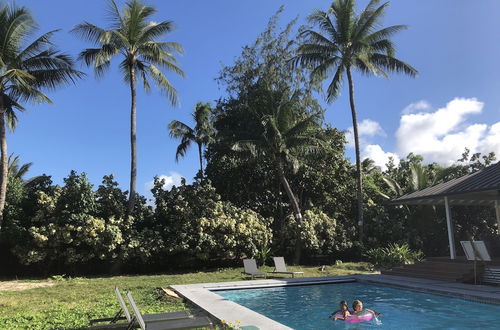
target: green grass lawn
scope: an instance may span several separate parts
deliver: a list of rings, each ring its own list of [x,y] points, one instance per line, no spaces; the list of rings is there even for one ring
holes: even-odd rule
[[[91,278],[68,278],[56,277],[52,279],[38,280],[26,280],[16,282],[0,281],[0,329],[82,329],[86,327],[90,319],[114,316],[118,309],[118,304],[113,290],[116,285],[124,292],[131,291],[142,313],[153,313],[175,311],[188,309],[187,305],[180,300],[171,301],[163,299],[157,288],[178,284],[235,281],[242,280],[241,268],[234,269],[220,269],[212,271],[178,274],[122,276]],[[344,263],[339,265],[326,267],[325,271],[321,271],[316,267],[297,267],[289,266],[290,270],[303,271],[305,276],[322,276],[345,275],[369,272],[369,265],[365,263]],[[32,284],[41,283],[49,283],[54,285],[23,290],[16,290],[12,288],[5,290],[7,286],[21,285],[27,282]],[[273,267],[263,267],[267,271],[271,271]]]

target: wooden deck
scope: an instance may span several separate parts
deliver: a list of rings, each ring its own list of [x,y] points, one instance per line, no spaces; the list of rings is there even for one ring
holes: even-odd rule
[[[431,257],[415,264],[394,268],[390,270],[381,271],[382,274],[389,275],[412,277],[446,281],[451,282],[470,283],[474,283],[474,262],[466,260],[464,256],[453,260],[448,257]],[[500,284],[500,259],[495,259],[490,262],[476,262],[476,278],[477,282],[496,284]]]

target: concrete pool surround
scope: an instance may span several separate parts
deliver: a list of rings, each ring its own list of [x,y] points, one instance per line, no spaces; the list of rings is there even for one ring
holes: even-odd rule
[[[217,290],[230,290],[294,286],[357,282],[388,286],[441,295],[485,303],[500,304],[500,287],[494,286],[466,284],[416,278],[374,274],[358,275],[323,277],[313,277],[240,281],[234,282],[210,283],[171,286],[178,294],[196,306],[202,309],[213,318],[227,323],[238,324],[243,328],[251,326],[260,329],[292,329],[250,309],[228,300],[217,294]]]

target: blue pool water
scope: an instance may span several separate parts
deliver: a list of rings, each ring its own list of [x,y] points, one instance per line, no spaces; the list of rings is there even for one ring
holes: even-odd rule
[[[214,291],[223,297],[255,311],[283,324],[295,329],[362,329],[366,328],[387,329],[496,329],[500,329],[500,305],[478,303],[465,300],[383,286],[379,286],[359,283],[343,283],[306,286],[278,287],[274,288]],[[365,308],[373,309],[383,314],[380,318],[381,324],[374,322],[366,322],[355,324],[351,324],[341,321],[333,321],[329,319],[329,315],[338,308],[338,303],[342,300],[347,300],[350,307],[354,299],[362,300]]]

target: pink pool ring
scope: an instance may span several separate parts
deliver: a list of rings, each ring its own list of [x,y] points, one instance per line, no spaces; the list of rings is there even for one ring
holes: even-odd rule
[[[368,312],[364,312],[358,315],[355,314],[347,316],[347,317],[345,320],[345,322],[354,323],[358,323],[362,322],[371,321],[373,318],[373,313]]]

